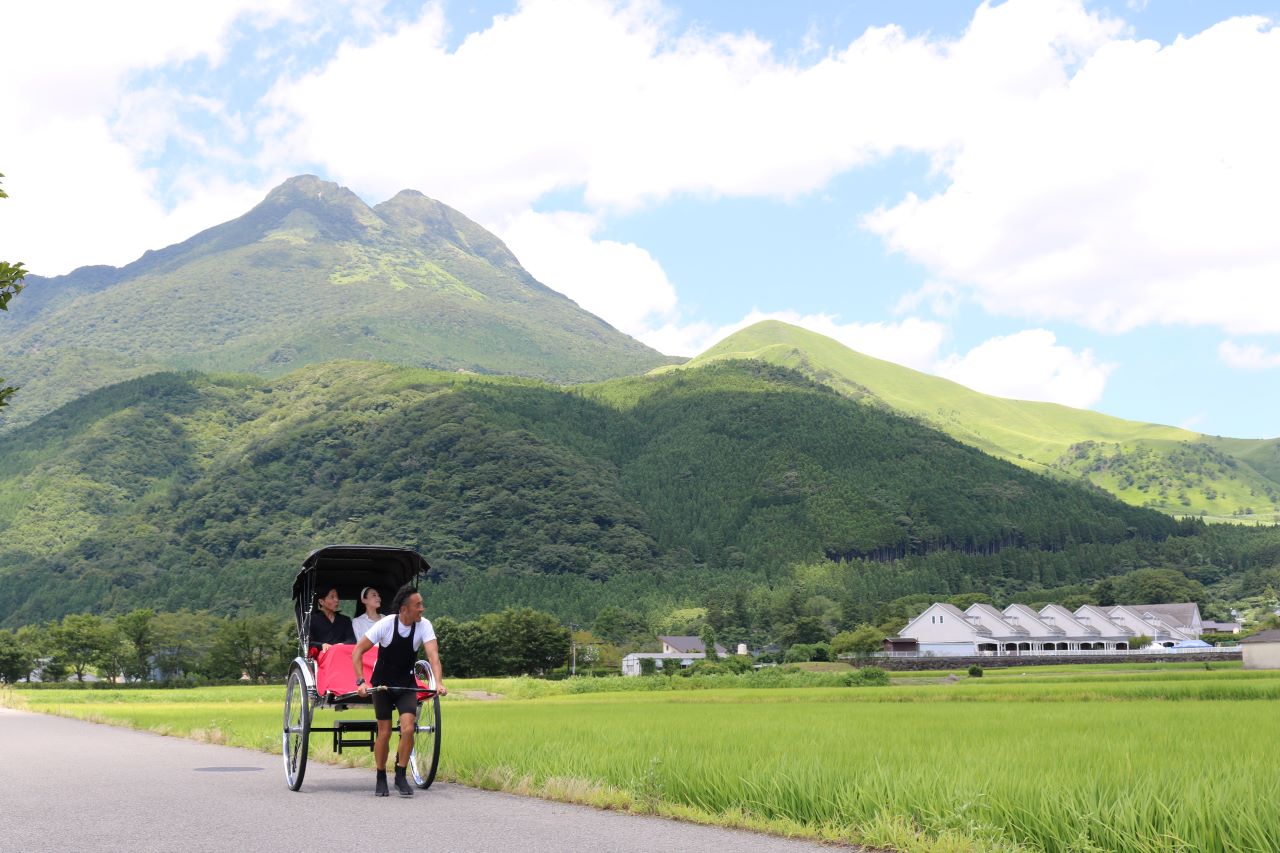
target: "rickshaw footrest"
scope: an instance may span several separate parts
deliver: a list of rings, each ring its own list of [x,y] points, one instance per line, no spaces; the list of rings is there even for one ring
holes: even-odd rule
[[[333,731],[334,740],[333,749],[335,753],[341,753],[344,747],[363,747],[373,750],[376,731],[376,721],[362,721],[337,721]]]

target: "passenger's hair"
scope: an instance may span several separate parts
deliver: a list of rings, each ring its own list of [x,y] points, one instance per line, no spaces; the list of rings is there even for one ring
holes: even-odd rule
[[[324,585],[317,588],[315,598],[317,602],[327,596],[330,592],[336,588],[334,585]]]
[[[407,583],[398,589],[392,601],[390,613],[398,613],[412,595],[418,592],[417,588],[411,583]]]

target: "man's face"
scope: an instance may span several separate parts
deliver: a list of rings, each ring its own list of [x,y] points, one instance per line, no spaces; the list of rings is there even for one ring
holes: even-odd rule
[[[404,608],[410,623],[416,622],[422,617],[425,608],[420,593],[413,593],[405,603]]]
[[[327,613],[331,614],[335,612],[339,606],[340,600],[336,588],[329,591],[327,595],[320,599],[321,608]]]

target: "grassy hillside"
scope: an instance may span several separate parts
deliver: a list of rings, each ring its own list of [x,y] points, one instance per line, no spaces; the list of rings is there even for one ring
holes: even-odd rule
[[[313,363],[347,357],[442,369],[529,376],[557,383],[585,382],[640,372],[671,360],[623,334],[532,278],[497,238],[449,207],[409,190],[371,209],[347,189],[306,176],[287,180],[248,214],[120,268],[90,267],[50,280],[31,275],[25,292],[0,319],[0,354],[7,378],[23,387],[3,414],[9,427],[25,423],[96,387],[162,370],[235,370],[273,376]]]
[[[1060,554],[1050,571],[1055,582],[1080,582],[1086,567],[1068,555],[1083,542],[1104,549],[1160,541],[1175,531],[1172,520],[1063,481],[1050,481],[976,451],[915,422],[847,400],[792,371],[755,362],[718,364],[666,376],[632,378],[567,391],[528,380],[475,377],[372,363],[337,362],[308,367],[276,379],[167,373],[101,389],[15,432],[0,446],[0,623],[14,624],[87,609],[209,607],[222,612],[283,609],[292,567],[314,546],[349,541],[416,544],[436,567],[436,611],[465,616],[514,604],[539,606],[567,619],[591,620],[603,605],[702,599],[712,587],[786,584],[795,564],[882,565],[887,578],[900,560],[955,556],[955,563],[932,563],[905,592],[1039,582],[1039,558],[1008,555]],[[1093,578],[1125,568],[1103,556],[1086,565]],[[975,573],[976,562],[1001,555],[1009,562]]]
[[[855,352],[825,336],[777,321],[764,321],[730,336],[690,362],[690,367],[720,360],[751,358],[795,369],[855,400],[914,417],[974,447],[1027,468],[1049,474],[1082,477],[1128,503],[1172,513],[1266,520],[1280,517],[1280,439],[1256,441],[1210,437],[1177,428],[1131,421],[1051,403],[1011,400],[982,394],[953,382]]]

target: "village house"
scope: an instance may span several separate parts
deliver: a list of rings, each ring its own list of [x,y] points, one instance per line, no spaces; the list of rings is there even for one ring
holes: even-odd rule
[[[683,668],[690,666],[693,662],[705,659],[705,645],[700,638],[689,636],[658,636],[662,648],[662,653],[634,653],[624,656],[622,660],[622,675],[627,676],[639,676],[641,672],[641,659],[650,659],[654,661],[657,671],[672,666]],[[729,655],[725,647],[717,643],[715,647],[716,653],[723,658]],[[739,644],[738,654],[747,654],[746,646]]]
[[[1262,631],[1240,641],[1244,669],[1280,669],[1280,628]]]
[[[705,643],[697,636],[658,636],[657,638],[661,644],[663,654],[698,654],[705,655]],[[723,645],[717,643],[714,648],[719,656],[723,657],[729,654]]]

